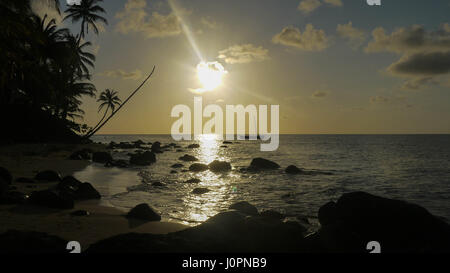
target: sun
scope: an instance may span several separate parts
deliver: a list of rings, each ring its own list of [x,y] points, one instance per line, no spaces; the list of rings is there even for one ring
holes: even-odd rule
[[[200,62],[197,66],[197,72],[198,78],[203,87],[202,89],[205,91],[213,91],[221,85],[223,81],[223,76],[228,73],[224,68],[219,62]]]

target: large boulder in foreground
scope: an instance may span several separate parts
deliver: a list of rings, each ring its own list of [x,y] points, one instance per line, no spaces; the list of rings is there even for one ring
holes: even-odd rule
[[[145,151],[147,152],[131,155],[130,160],[130,164],[140,166],[148,166],[156,162],[156,157],[155,153],[149,151]]]
[[[217,173],[223,172],[227,172],[231,171],[232,168],[230,163],[228,162],[220,161],[216,160],[212,162],[208,165],[210,171]]]
[[[247,215],[258,215],[258,211],[256,207],[245,201],[241,201],[233,204],[229,207],[229,209],[236,210]]]
[[[143,203],[138,205],[132,209],[130,211],[127,215],[127,218],[131,218],[140,220],[149,221],[161,221],[161,216],[156,212],[147,204]]]
[[[252,160],[252,161],[249,168],[251,170],[257,171],[270,170],[275,170],[280,168],[280,166],[276,163],[272,161],[262,158],[256,158]]]
[[[50,208],[61,209],[74,209],[74,201],[71,196],[69,196],[58,191],[50,190],[39,191],[33,192],[29,198],[29,202],[36,205],[43,206]]]
[[[0,235],[0,253],[10,254],[15,253],[15,254],[24,253],[34,254],[45,253],[68,253],[68,249],[66,251],[67,241],[56,236],[52,236],[45,233],[33,232],[26,232],[22,231],[10,230]]]
[[[335,203],[331,202],[322,207],[319,212],[319,219],[322,227],[318,234],[320,243],[324,246],[327,251],[340,251],[361,252],[366,251],[367,242],[377,241],[381,244],[382,252],[450,252],[450,225],[429,213],[426,209],[417,205],[402,201],[389,199],[376,196],[363,192],[355,192],[353,193],[345,194]]]
[[[13,179],[13,177],[11,173],[6,169],[2,167],[0,167],[0,179],[4,179],[2,180],[6,182],[6,183],[11,184]]]
[[[70,160],[91,160],[93,156],[93,151],[90,149],[83,149],[78,151],[77,151],[71,154],[69,157]]]

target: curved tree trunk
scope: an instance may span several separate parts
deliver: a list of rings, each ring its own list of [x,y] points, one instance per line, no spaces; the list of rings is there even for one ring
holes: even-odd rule
[[[151,72],[145,80],[139,85],[137,89],[133,91],[127,99],[113,112],[111,114],[103,123],[94,130],[83,137],[88,138],[89,138],[99,131],[117,112],[119,112],[122,107],[139,91],[151,77],[153,74],[156,68],[156,66],[154,66]]]
[[[88,135],[95,130],[96,130],[96,129],[102,122],[105,118],[109,109],[109,106],[108,106],[104,114],[104,115],[101,119],[97,124],[96,126],[95,126],[86,133],[86,135]]]

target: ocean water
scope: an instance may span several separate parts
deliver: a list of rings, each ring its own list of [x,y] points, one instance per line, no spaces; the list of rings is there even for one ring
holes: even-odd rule
[[[90,182],[99,190],[103,197],[103,204],[116,207],[126,211],[140,203],[148,203],[162,213],[163,220],[191,225],[196,225],[221,211],[226,210],[232,203],[244,200],[253,204],[260,210],[273,209],[284,213],[292,219],[308,219],[314,228],[317,224],[317,213],[320,206],[331,200],[337,200],[342,194],[354,191],[364,191],[385,197],[399,199],[419,204],[427,209],[432,213],[449,221],[450,215],[450,135],[280,135],[280,148],[274,152],[260,152],[260,141],[237,141],[224,147],[222,141],[213,135],[204,135],[197,141],[184,141],[176,143],[184,148],[182,153],[174,150],[157,155],[157,163],[148,167],[134,167],[126,169],[108,168],[95,163],[74,175],[78,178]],[[190,164],[177,160],[185,154],[195,155],[203,163],[207,164],[217,159],[231,162],[233,170],[226,174],[179,172],[172,175],[170,166],[176,163],[183,163],[186,170]],[[100,135],[92,138],[97,142],[131,142],[139,139],[145,142],[161,141],[162,145],[176,142],[168,135]],[[281,170],[258,173],[248,173],[241,170],[249,165],[254,157],[263,157],[276,162],[282,166]],[[317,171],[316,175],[289,175],[284,173],[284,168],[290,165],[295,165],[306,170]],[[117,159],[129,159],[128,155],[132,150],[119,150],[113,150],[113,157]],[[190,192],[197,187],[205,187],[212,191],[203,195],[195,195]],[[198,178],[203,182],[194,185],[182,183],[190,178]],[[199,149],[187,149],[186,146],[193,143],[201,144]],[[152,187],[152,182],[163,182],[165,187]]]

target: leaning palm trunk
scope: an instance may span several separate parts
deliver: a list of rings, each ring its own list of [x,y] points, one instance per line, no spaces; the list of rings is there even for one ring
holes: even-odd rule
[[[94,130],[83,137],[88,138],[89,138],[99,131],[119,110],[136,94],[145,84],[151,77],[152,76],[154,72],[156,67],[154,66],[151,72],[148,76],[138,87],[134,92],[132,92],[130,96],[114,111],[111,114],[103,123]]]
[[[109,107],[108,107],[105,112],[103,116],[99,122],[98,122],[96,126],[95,126],[86,133],[86,135],[88,135],[92,132],[96,130],[98,127],[103,121],[106,117],[107,114],[109,110]]]

